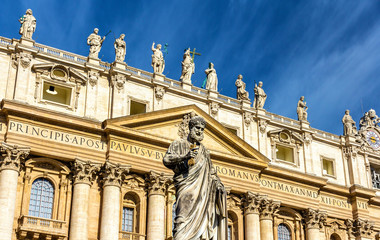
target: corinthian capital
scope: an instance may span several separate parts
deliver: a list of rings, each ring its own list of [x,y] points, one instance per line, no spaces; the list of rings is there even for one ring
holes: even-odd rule
[[[157,173],[153,171],[152,170],[148,176],[147,174],[146,180],[149,192],[149,195],[154,194],[164,195],[168,186],[171,182],[169,178],[167,177],[165,177],[164,173]]]
[[[325,211],[314,210],[310,208],[304,211],[303,210],[304,219],[305,217],[306,227],[309,228],[315,228],[319,229],[327,219],[327,215]]]
[[[102,181],[103,183],[103,187],[110,185],[121,187],[122,182],[125,178],[126,174],[128,174],[131,167],[130,165],[124,165],[112,163],[108,161],[106,161],[103,166],[101,170]]]
[[[267,198],[263,198],[262,202],[261,200],[261,205],[260,210],[261,210],[260,214],[260,218],[263,219],[273,219],[273,215],[277,213],[278,209],[280,208],[281,202],[277,201],[269,200]]]
[[[29,147],[20,147],[16,145],[11,145],[4,142],[2,142],[1,145],[0,149],[1,153],[0,167],[0,171],[6,169],[11,170],[20,171],[20,167],[23,160],[29,155],[30,149]]]
[[[355,220],[354,221],[349,219],[346,220],[346,225],[350,233],[356,237],[360,237],[361,236],[366,237],[370,237],[373,232],[374,224],[374,223],[367,220],[361,219],[360,218]]]
[[[73,172],[74,184],[81,183],[92,185],[92,183],[94,179],[94,177],[100,170],[101,165],[99,164],[93,164],[89,161],[84,161],[77,159],[76,159],[73,164],[72,170]]]
[[[267,196],[256,193],[254,193],[249,191],[243,196],[243,200],[244,212],[246,214],[250,214],[252,213],[259,214],[262,202],[263,202],[263,200],[267,198]]]

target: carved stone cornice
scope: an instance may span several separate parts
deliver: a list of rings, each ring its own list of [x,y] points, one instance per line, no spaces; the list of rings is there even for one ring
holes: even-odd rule
[[[169,185],[171,184],[171,180],[162,173],[157,173],[153,171],[151,171],[150,174],[147,175],[146,180],[149,195],[165,195],[166,190]]]
[[[282,202],[270,200],[266,198],[263,198],[261,202],[260,211],[260,220],[272,220],[274,215],[275,214],[277,213],[280,207],[281,203]]]
[[[0,148],[1,154],[0,167],[0,171],[5,170],[14,170],[19,172],[20,170],[21,165],[27,156],[29,155],[30,149],[29,147],[20,147],[16,145],[13,145],[2,142]]]
[[[102,184],[103,182],[103,187],[110,186],[116,186],[120,187],[129,171],[131,167],[132,166],[126,165],[122,165],[118,163],[117,164],[106,161],[102,167],[100,171],[101,179]]]
[[[96,174],[100,171],[101,165],[99,164],[94,164],[89,161],[84,161],[77,159],[74,162],[72,167],[73,177],[74,184],[85,184],[92,185],[94,179]]]
[[[244,214],[259,214],[260,212],[261,204],[267,197],[266,195],[262,195],[257,193],[253,193],[249,191],[250,192],[245,193],[242,200],[244,209]]]
[[[303,211],[303,215],[305,220],[307,230],[308,229],[313,228],[317,228],[317,229],[321,228],[326,221],[327,219],[327,215],[325,211],[314,210],[310,208],[308,209]]]
[[[345,222],[346,225],[350,235],[357,237],[363,236],[364,237],[370,237],[373,232],[374,224],[374,223],[367,220],[361,219],[360,218],[355,220],[347,219]]]

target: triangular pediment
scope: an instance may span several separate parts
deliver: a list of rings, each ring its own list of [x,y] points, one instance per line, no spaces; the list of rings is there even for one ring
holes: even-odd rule
[[[206,120],[207,124],[205,131],[203,143],[210,151],[218,152],[218,153],[247,158],[252,158],[266,163],[270,161],[262,154],[250,145],[230,131],[217,121],[195,105],[189,105],[180,107],[162,110],[141,114],[110,119],[105,121],[105,125],[109,126],[111,125],[129,129],[170,140],[172,141],[181,138],[179,131],[181,125],[184,121],[184,117],[193,114],[203,117]]]

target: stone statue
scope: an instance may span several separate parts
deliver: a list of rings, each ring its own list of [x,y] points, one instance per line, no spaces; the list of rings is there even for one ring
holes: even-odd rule
[[[115,61],[118,62],[124,62],[126,51],[126,42],[124,41],[125,35],[126,34],[121,34],[119,38],[116,39],[114,43],[115,53]]]
[[[255,83],[254,94],[255,92],[254,107],[257,109],[263,109],[267,96],[264,91],[262,87],[263,85],[264,84],[260,81],[257,86]]]
[[[246,90],[246,84],[242,81],[243,77],[241,74],[239,74],[237,80],[236,79],[235,84],[237,88],[237,99],[240,100],[248,100],[249,102],[249,94]]]
[[[195,65],[192,60],[190,54],[190,48],[189,48],[187,49],[186,49],[184,54],[183,56],[182,67],[182,71],[180,79],[183,82],[190,83],[191,85],[191,77],[194,72],[195,72]]]
[[[307,121],[307,111],[308,107],[306,106],[306,102],[304,100],[304,96],[301,96],[300,100],[298,101],[297,110],[298,120],[301,121]]]
[[[369,111],[365,113],[363,117],[361,118],[359,123],[361,131],[362,130],[364,130],[369,127],[375,127],[380,128],[380,126],[378,125],[380,122],[380,118],[376,115],[376,111],[372,109],[369,110]]]
[[[98,55],[101,49],[103,41],[105,40],[105,36],[104,35],[102,39],[98,34],[99,31],[98,28],[95,28],[93,33],[89,35],[89,36],[87,39],[87,45],[90,45],[89,56],[91,58],[93,58],[98,59]]]
[[[174,171],[174,182],[176,190],[176,217],[174,221],[174,231],[173,229],[174,240],[191,240],[195,239],[214,240],[227,240],[227,218],[226,191],[212,164],[208,150],[200,143],[204,137],[204,130],[206,123],[202,117],[196,116],[190,119],[189,124],[189,133],[187,139],[176,140],[169,147],[163,160],[164,165]]]
[[[165,63],[162,51],[161,50],[161,44],[157,44],[157,45],[156,49],[154,46],[155,44],[153,41],[152,48],[153,53],[152,56],[152,65],[154,73],[157,73],[162,74],[164,70],[165,66]]]
[[[356,134],[356,123],[352,118],[350,115],[350,111],[346,109],[344,117],[343,116],[342,121],[344,128],[344,135],[352,135]]]
[[[19,34],[23,36],[21,37],[28,39],[32,39],[32,36],[35,31],[36,27],[36,20],[34,16],[32,15],[32,11],[31,9],[27,9],[26,14],[22,16],[19,20],[19,21],[21,24],[20,31],[19,29]]]
[[[205,70],[205,72],[207,76],[206,89],[208,90],[217,92],[218,88],[217,89],[218,82],[217,73],[216,75],[216,70],[214,68],[214,64],[210,62],[209,64],[209,68]]]

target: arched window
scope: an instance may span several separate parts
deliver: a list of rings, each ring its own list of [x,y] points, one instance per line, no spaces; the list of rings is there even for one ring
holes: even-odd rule
[[[338,235],[334,233],[335,234],[333,234],[330,236],[330,240],[341,240],[341,239]]]
[[[139,201],[137,195],[136,197],[134,193],[129,192],[124,196],[122,214],[122,225],[121,230],[125,232],[135,233],[138,232],[138,221],[139,205]]]
[[[174,230],[175,225],[176,211],[176,202],[174,202],[172,209],[172,230]]]
[[[29,207],[29,215],[31,216],[51,219],[52,217],[53,206],[54,196],[54,188],[52,183],[48,180],[44,178],[37,178],[32,184],[32,186]]]
[[[289,229],[286,225],[281,223],[281,224],[278,225],[278,240],[291,240],[291,234]]]

